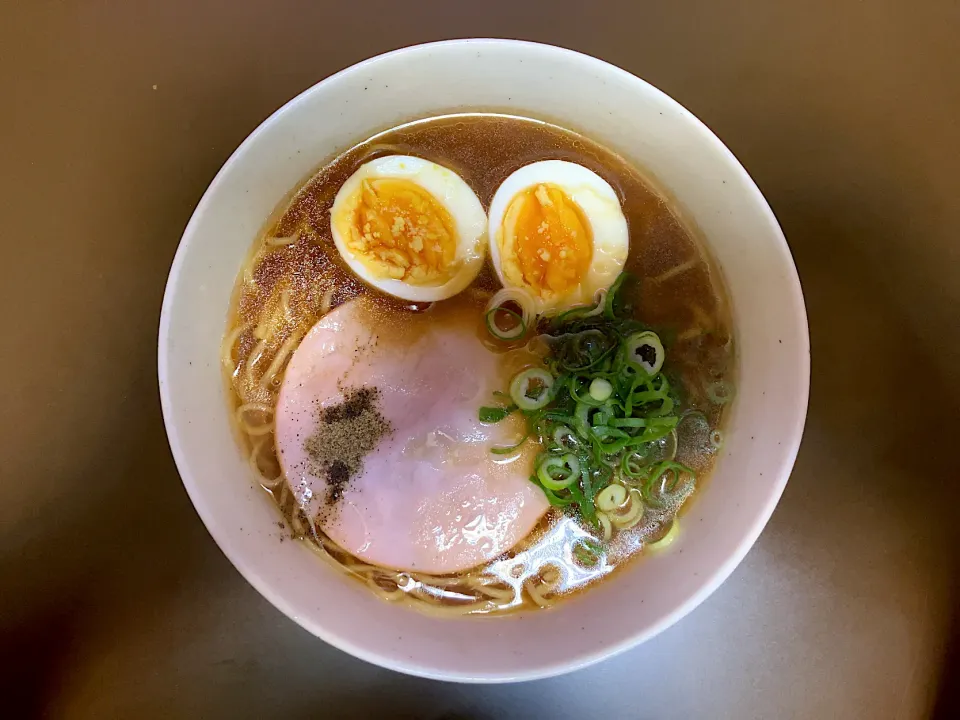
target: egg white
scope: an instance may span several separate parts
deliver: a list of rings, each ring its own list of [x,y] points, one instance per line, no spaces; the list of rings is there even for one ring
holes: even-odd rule
[[[337,194],[331,209],[331,227],[333,238],[340,255],[354,273],[367,283],[386,293],[402,299],[417,302],[431,302],[446,299],[462,291],[472,282],[483,266],[487,243],[487,219],[481,203],[471,188],[453,171],[435,163],[414,156],[394,155],[376,159],[363,164],[343,184]],[[456,237],[455,263],[459,263],[459,269],[447,282],[437,285],[416,285],[401,279],[378,277],[350,249],[338,223],[352,201],[360,193],[363,180],[383,178],[409,180],[432,195],[439,204],[444,207],[454,221]]]
[[[597,174],[582,166],[567,161],[547,160],[524,166],[507,177],[495,193],[490,208],[488,219],[491,261],[504,287],[520,287],[532,294],[539,313],[550,313],[574,306],[592,303],[598,290],[609,288],[624,268],[629,248],[628,227],[615,190]],[[533,287],[513,283],[504,274],[502,258],[503,224],[504,217],[514,197],[533,186],[543,183],[557,186],[580,208],[582,215],[590,227],[592,238],[592,257],[590,265],[580,284],[561,296],[543,299]]]

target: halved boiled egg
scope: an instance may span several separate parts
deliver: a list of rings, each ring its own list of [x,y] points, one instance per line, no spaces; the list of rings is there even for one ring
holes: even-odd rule
[[[521,288],[532,294],[539,313],[548,313],[572,306],[592,303],[598,290],[609,288],[623,269],[628,253],[628,235],[627,224],[615,191],[605,180],[585,167],[565,161],[549,160],[524,166],[507,177],[494,194],[489,213],[490,249],[493,264],[504,286]]]
[[[333,238],[341,257],[362,280],[391,295],[415,302],[432,302],[450,297],[467,288],[482,267],[486,250],[486,216],[478,197],[456,173],[440,165],[417,157],[396,155],[375,159],[364,164],[341,186],[331,209],[331,226]]]

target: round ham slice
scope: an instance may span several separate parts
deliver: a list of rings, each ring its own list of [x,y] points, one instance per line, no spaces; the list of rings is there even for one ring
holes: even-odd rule
[[[477,333],[478,309],[451,304],[447,309],[437,306],[423,314],[384,313],[362,298],[341,306],[320,320],[308,333],[288,363],[276,410],[276,443],[281,465],[295,495],[333,541],[363,561],[390,568],[433,573],[453,573],[484,564],[505,552],[530,533],[549,507],[543,493],[529,481],[534,447],[505,460],[489,452],[492,445],[514,443],[521,430],[519,417],[494,425],[483,425],[477,419],[478,407],[491,402],[491,391],[506,387],[511,369],[504,356],[486,350]],[[376,388],[379,411],[392,427],[336,496],[332,499],[327,479],[307,449],[309,438],[316,433],[320,409],[338,405],[352,392],[362,388]]]

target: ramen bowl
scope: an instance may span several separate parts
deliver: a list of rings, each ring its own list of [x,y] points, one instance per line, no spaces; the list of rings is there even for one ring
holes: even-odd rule
[[[211,183],[185,231],[168,279],[159,332],[159,380],[164,417],[172,451],[187,491],[211,535],[243,576],[281,611],[314,635],[352,655],[401,672],[439,679],[479,682],[528,680],[571,671],[635,646],[681,619],[715,590],[742,560],[765,526],[786,484],[800,441],[808,399],[809,349],[805,310],[796,270],[776,218],[746,171],[711,131],[675,101],[637,77],[597,59],[556,47],[505,40],[463,40],[411,47],[367,60],[320,82],[278,110],[245,140]],[[667,551],[638,559],[606,581],[550,609],[498,617],[433,618],[384,601],[322,561],[303,543],[281,542],[277,511],[257,484],[233,435],[218,355],[237,272],[266,221],[297,186],[336,153],[377,132],[414,119],[466,111],[496,111],[554,122],[606,145],[643,170],[701,238],[720,271],[730,300],[737,350],[738,395],[727,413],[725,439],[715,470],[683,515],[683,532]]]

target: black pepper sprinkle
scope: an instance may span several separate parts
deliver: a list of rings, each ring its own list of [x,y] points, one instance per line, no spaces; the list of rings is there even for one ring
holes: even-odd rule
[[[392,432],[392,426],[379,410],[380,391],[376,388],[365,386],[344,389],[344,398],[340,403],[322,408],[317,413],[316,431],[306,440],[305,447],[311,466],[311,473],[327,480],[327,489],[323,507],[320,512],[321,518],[335,508],[343,496],[351,480],[362,471],[364,457],[376,449],[381,439]]]

